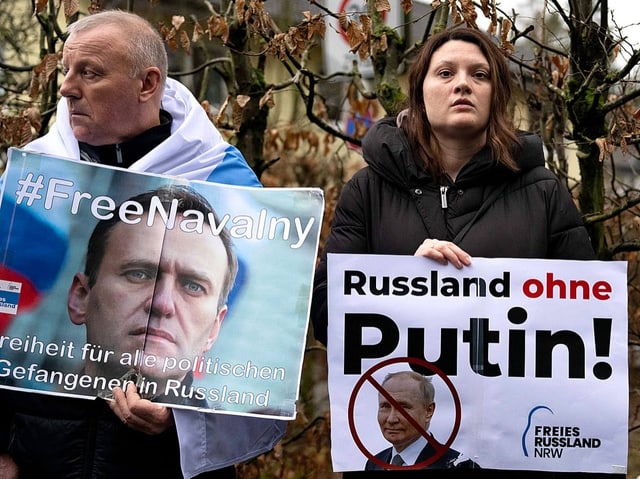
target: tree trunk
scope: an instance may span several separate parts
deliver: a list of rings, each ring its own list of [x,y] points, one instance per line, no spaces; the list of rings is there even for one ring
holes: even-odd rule
[[[607,96],[607,91],[598,93],[597,89],[602,86],[609,68],[608,46],[609,42],[607,30],[593,22],[589,15],[592,10],[592,0],[572,0],[570,4],[572,24],[571,29],[571,75],[568,84],[568,114],[573,126],[573,138],[576,144],[582,183],[578,198],[580,210],[585,214],[603,212],[605,204],[604,173],[603,163],[599,159],[599,151],[594,140],[607,134],[605,113],[602,108]],[[605,250],[604,224],[600,222],[587,222],[587,227],[595,250],[600,256]],[[607,10],[603,10],[602,14],[606,23]]]

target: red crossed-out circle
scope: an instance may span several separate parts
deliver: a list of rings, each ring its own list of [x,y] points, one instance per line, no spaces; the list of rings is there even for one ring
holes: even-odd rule
[[[460,427],[461,417],[461,404],[459,396],[452,382],[438,367],[424,360],[408,357],[399,357],[385,360],[366,371],[357,382],[351,394],[348,407],[348,419],[350,432],[357,446],[366,457],[380,467],[389,470],[400,470],[421,469],[435,462],[442,457],[450,447],[457,435]],[[354,416],[355,398],[366,381],[370,382],[409,422],[416,422],[404,410],[384,389],[372,376],[377,370],[392,364],[405,362],[418,365],[431,371],[442,379],[449,389],[454,401],[456,415],[453,427],[450,435],[446,442],[442,445],[432,442],[425,432],[424,436],[436,450],[436,454],[419,463],[401,466],[388,464],[369,452],[362,442],[356,430]]]

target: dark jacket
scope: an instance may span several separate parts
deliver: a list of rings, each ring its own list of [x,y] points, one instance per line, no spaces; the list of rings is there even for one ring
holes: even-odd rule
[[[363,155],[367,165],[353,176],[343,189],[335,210],[331,231],[315,276],[312,315],[315,337],[326,345],[327,338],[326,281],[326,253],[412,254],[426,238],[453,241],[473,257],[484,257],[568,259],[594,259],[594,253],[582,219],[567,189],[552,172],[545,168],[541,139],[535,135],[523,133],[520,137],[521,145],[515,154],[520,170],[514,173],[495,161],[488,147],[480,151],[462,169],[454,182],[432,178],[421,166],[409,147],[405,133],[395,125],[395,119],[388,118],[375,123],[363,140]]]
[[[420,469],[464,469],[479,468],[479,466],[469,459],[464,457],[461,453],[453,449],[449,448],[437,459],[429,464]],[[416,464],[427,461],[434,456],[437,452],[431,442],[436,440],[431,436],[431,439],[422,450],[418,456]],[[376,458],[387,464],[391,464],[393,448],[388,448],[375,455]],[[384,470],[381,466],[368,459],[365,466],[365,471]]]
[[[151,436],[135,431],[121,423],[103,399],[90,400],[2,390],[0,394],[6,402],[2,401],[5,408],[14,407],[11,441],[8,445],[8,451],[20,469],[20,478],[82,479],[119,478],[139,479],[143,477],[182,478],[177,434],[173,426],[160,435]],[[3,409],[3,416],[8,416],[9,411]]]

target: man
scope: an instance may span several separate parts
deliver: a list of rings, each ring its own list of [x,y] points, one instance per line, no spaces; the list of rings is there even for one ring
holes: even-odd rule
[[[375,457],[386,465],[407,466],[424,463],[424,469],[450,469],[479,467],[472,461],[464,458],[459,452],[452,449],[445,449],[428,431],[436,406],[434,400],[435,392],[431,380],[414,371],[402,371],[388,374],[381,385],[391,398],[380,393],[377,418],[382,434],[393,446],[378,453]],[[365,467],[366,471],[381,470],[386,468],[368,459]]]
[[[97,224],[89,240],[84,273],[75,273],[68,295],[69,317],[74,324],[86,326],[87,343],[98,346],[102,353],[97,360],[85,360],[84,371],[94,377],[116,378],[126,376],[132,369],[123,358],[134,357],[137,351],[144,351],[145,361],[132,370],[147,382],[144,396],[172,404],[206,406],[206,402],[189,392],[193,377],[179,368],[165,368],[173,361],[201,356],[213,346],[228,308],[227,299],[237,272],[237,262],[228,231],[224,228],[216,235],[207,231],[185,231],[179,227],[182,220],[193,219],[194,211],[201,213],[205,223],[211,218],[218,224],[217,215],[206,199],[190,188],[175,186],[158,188],[129,199],[145,212],[135,224],[124,223],[118,214]],[[173,226],[167,226],[158,213],[149,221],[150,204],[160,205],[168,212],[174,201],[177,215]]]
[[[27,145],[30,150],[135,170],[248,186],[261,186],[237,150],[224,141],[197,101],[184,86],[167,78],[167,57],[161,37],[150,24],[136,15],[113,11],[88,16],[70,26],[62,57],[65,76],[60,91],[64,98],[59,102],[55,122],[47,135]],[[22,477],[104,477],[235,477],[234,464],[271,449],[284,433],[286,423],[281,421],[201,413],[190,410],[170,409],[141,398],[134,386],[130,384],[125,391],[115,388],[110,410],[101,400],[93,401],[0,391],[0,446],[12,448],[0,456],[0,471],[17,474],[16,463]]]

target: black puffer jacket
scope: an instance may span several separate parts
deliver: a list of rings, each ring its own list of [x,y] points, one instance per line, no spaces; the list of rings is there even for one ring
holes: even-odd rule
[[[473,257],[493,257],[571,259],[594,259],[594,253],[581,217],[568,191],[553,173],[545,168],[541,140],[533,134],[523,134],[520,139],[523,149],[515,156],[521,170],[515,174],[494,161],[488,148],[483,149],[461,170],[454,183],[441,184],[419,167],[402,130],[396,126],[395,119],[387,118],[376,123],[367,134],[363,143],[363,156],[368,165],[356,173],[343,189],[335,211],[331,231],[315,277],[312,313],[315,337],[326,345],[327,337],[326,283],[326,253],[413,254],[421,243],[428,238],[453,241]]]
[[[8,420],[1,438],[9,443],[0,446],[5,448],[20,467],[20,479],[99,479],[182,478],[177,433],[173,426],[160,435],[148,435],[135,431],[122,423],[102,399],[89,400],[4,390],[0,390],[0,404],[3,408],[3,420]]]

